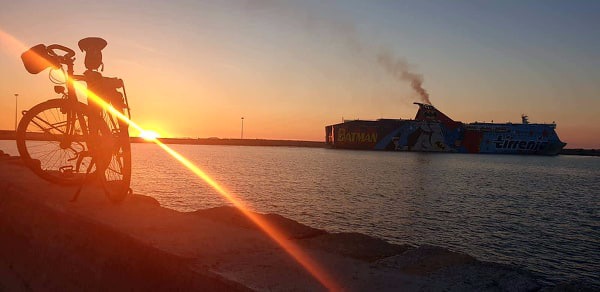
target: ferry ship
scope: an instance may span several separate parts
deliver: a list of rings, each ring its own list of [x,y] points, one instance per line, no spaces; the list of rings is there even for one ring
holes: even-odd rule
[[[548,155],[557,155],[566,144],[560,140],[555,130],[556,124],[545,124],[529,123],[527,115],[522,115],[522,123],[464,123],[453,120],[437,109],[432,105],[414,102],[420,107],[414,120],[394,119],[379,119],[374,121],[364,120],[352,120],[337,124],[326,126],[326,142],[331,148],[402,151],[433,152],[508,154]]]

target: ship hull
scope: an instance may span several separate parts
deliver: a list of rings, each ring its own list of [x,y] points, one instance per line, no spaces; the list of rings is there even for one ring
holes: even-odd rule
[[[502,154],[546,155],[557,155],[566,144],[561,141],[556,133],[554,124],[515,124],[475,123],[467,124],[453,121],[429,105],[424,105],[429,112],[423,112],[423,104],[415,120],[399,120],[383,119],[375,121],[364,121],[358,120],[332,125],[326,127],[326,142],[331,148],[351,149],[429,152],[469,153]]]

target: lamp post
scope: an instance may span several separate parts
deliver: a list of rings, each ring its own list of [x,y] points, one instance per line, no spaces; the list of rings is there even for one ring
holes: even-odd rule
[[[17,127],[17,120],[18,104],[18,95],[20,94],[14,94],[15,98],[15,116],[14,127],[16,133]]]
[[[241,139],[243,139],[243,131],[244,117],[241,117]]]

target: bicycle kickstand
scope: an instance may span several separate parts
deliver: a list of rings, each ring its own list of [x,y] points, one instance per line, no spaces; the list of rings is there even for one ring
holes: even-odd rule
[[[90,174],[92,167],[95,163],[92,158],[92,160],[86,170],[86,171],[85,175],[82,181],[74,195],[70,201],[71,202],[75,202],[78,198],[81,192],[83,187],[88,180],[88,175]]]

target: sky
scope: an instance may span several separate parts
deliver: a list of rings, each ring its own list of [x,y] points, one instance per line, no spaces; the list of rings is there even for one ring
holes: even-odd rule
[[[164,137],[202,137],[239,138],[243,116],[244,138],[307,140],[324,141],[324,127],[346,119],[413,118],[418,107],[411,103],[423,100],[411,82],[390,70],[389,62],[401,66],[429,97],[432,104],[456,121],[520,122],[521,114],[527,114],[532,122],[556,123],[558,136],[572,148],[600,148],[600,1],[273,1],[269,0],[225,1],[20,1],[4,2],[0,11],[0,129],[14,129],[15,93],[19,94],[18,111],[26,109],[45,100],[57,97],[48,78],[48,70],[34,76],[25,71],[13,40],[17,40],[28,47],[38,44],[60,44],[76,49],[78,40],[93,35],[109,41],[103,52],[106,76],[124,78],[134,121]],[[83,72],[83,54],[77,49],[76,73]]]

